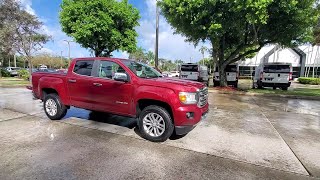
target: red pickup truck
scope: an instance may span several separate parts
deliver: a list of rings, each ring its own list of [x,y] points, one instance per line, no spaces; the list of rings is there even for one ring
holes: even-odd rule
[[[199,121],[205,118],[208,112],[208,89],[202,84],[197,82],[175,79],[163,78],[159,72],[152,68],[142,63],[124,59],[108,58],[77,58],[72,61],[67,73],[36,72],[32,74],[32,89],[35,97],[43,100],[44,109],[47,116],[52,120],[58,120],[64,117],[71,105],[72,106],[95,111],[99,111],[136,118],[139,130],[144,138],[156,142],[162,142],[166,140],[174,133],[181,135],[185,134],[192,130]]]

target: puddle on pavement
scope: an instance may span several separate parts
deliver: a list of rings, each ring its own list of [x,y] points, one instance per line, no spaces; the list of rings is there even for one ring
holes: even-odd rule
[[[136,127],[136,119],[132,118],[114,115],[108,113],[98,112],[91,111],[77,108],[72,107],[72,108],[69,109],[65,117],[63,118],[66,119],[71,117],[75,117],[88,120],[116,125],[129,128],[130,129],[134,129],[132,128]]]

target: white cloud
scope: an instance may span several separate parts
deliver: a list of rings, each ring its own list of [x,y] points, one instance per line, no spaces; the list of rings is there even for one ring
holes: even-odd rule
[[[36,16],[36,14],[34,10],[31,6],[32,6],[32,4],[31,0],[16,0],[21,3],[22,8],[29,13]]]
[[[174,60],[175,59],[181,59],[189,63],[191,57],[192,62],[196,62],[202,59],[202,55],[199,51],[199,49],[202,44],[195,48],[194,45],[184,41],[186,38],[178,34],[174,34],[174,31],[170,25],[166,21],[163,17],[160,17],[159,28],[159,57],[166,58]],[[154,51],[155,43],[155,30],[156,0],[146,0],[147,11],[143,12],[142,16],[147,18],[142,18],[140,21],[140,26],[136,28],[139,35],[138,40],[139,44],[146,50]],[[206,53],[204,57],[208,57],[208,53]]]

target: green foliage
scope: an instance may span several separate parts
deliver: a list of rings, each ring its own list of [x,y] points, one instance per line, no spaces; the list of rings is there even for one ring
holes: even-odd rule
[[[28,80],[30,75],[29,76],[29,71],[25,69],[20,69],[19,71],[18,69],[18,74],[19,78],[24,78],[22,79]]]
[[[10,71],[9,73],[7,70],[1,68],[0,71],[1,69],[1,77],[11,77]]]
[[[88,48],[94,51],[95,56],[111,56],[112,51],[119,50],[131,52],[136,49],[136,38],[138,35],[135,29],[135,27],[139,25],[138,21],[140,17],[139,15],[139,11],[125,0],[120,1],[114,0],[63,0],[61,5],[60,22],[62,26],[62,30],[68,35],[72,37],[85,48]]]
[[[305,77],[301,77],[299,78],[298,79],[299,83],[304,84],[319,85],[320,85],[320,78],[311,78]]]
[[[164,0],[158,2],[162,10],[162,14],[166,17],[167,21],[172,25],[176,32],[181,34],[186,37],[188,41],[192,42],[196,45],[202,41],[209,41],[212,46],[212,53],[213,59],[217,59],[217,63],[221,74],[222,85],[226,85],[225,72],[225,68],[228,64],[233,63],[244,58],[255,55],[265,44],[276,43],[282,46],[290,47],[298,45],[312,40],[312,30],[315,25],[318,18],[318,11],[314,5],[317,0],[304,0],[300,1],[296,0],[251,0],[237,1],[215,0],[210,1],[204,0]]]

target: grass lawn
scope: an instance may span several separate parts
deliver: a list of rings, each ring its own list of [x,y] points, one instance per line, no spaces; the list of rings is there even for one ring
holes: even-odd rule
[[[320,89],[314,89],[302,88],[298,88],[291,90],[285,91],[277,89],[278,90],[274,90],[271,88],[266,88],[264,89],[251,89],[246,91],[249,92],[255,93],[270,94],[288,95],[305,96],[320,96]]]
[[[21,79],[14,77],[3,77],[1,78],[0,79],[0,87],[18,87],[30,85],[29,81],[22,79]]]

